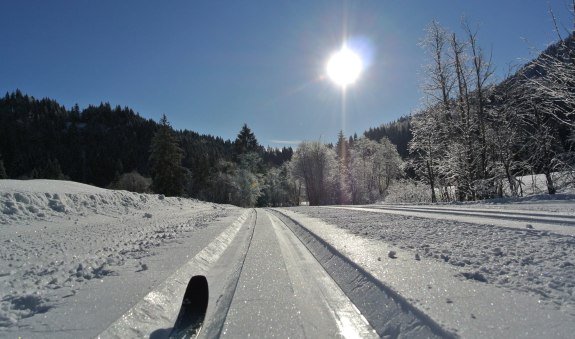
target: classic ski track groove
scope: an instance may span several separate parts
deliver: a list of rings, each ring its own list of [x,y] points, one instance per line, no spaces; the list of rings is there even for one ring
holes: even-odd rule
[[[291,279],[300,279],[309,283],[313,284],[315,288],[310,289],[307,293],[316,292],[315,297],[321,300],[329,310],[339,329],[339,334],[347,338],[366,338],[377,337],[375,331],[357,308],[313,255],[290,228],[281,220],[270,212],[266,211],[265,213],[270,220],[274,229],[286,267]],[[306,269],[313,273],[311,276],[305,277]],[[300,246],[302,253],[297,254]],[[306,261],[305,258],[310,258],[311,262]]]
[[[289,216],[276,209],[270,209],[271,213],[276,216],[287,226],[312,254],[355,305],[369,323],[381,337],[396,337],[400,336],[436,338],[458,338],[457,335],[444,329],[432,319],[371,274],[355,263],[309,229]],[[374,303],[378,307],[373,307]]]
[[[545,223],[562,224],[571,225],[575,226],[575,216],[569,215],[560,215],[537,213],[528,213],[516,211],[499,211],[463,209],[432,208],[414,207],[406,207],[370,206],[357,206],[357,208],[373,208],[383,210],[406,211],[420,212],[440,214],[472,216],[476,217],[505,219]]]
[[[219,337],[223,328],[240,278],[245,262],[248,253],[250,248],[255,231],[255,227],[257,219],[257,211],[252,209],[251,218],[252,222],[250,235],[244,247],[246,248],[239,249],[241,253],[240,258],[236,263],[235,267],[232,273],[228,276],[226,285],[220,292],[220,296],[217,300],[213,310],[210,310],[210,304],[208,304],[208,312],[202,328],[198,333],[196,338],[212,338]]]
[[[457,222],[485,225],[511,229],[520,229],[532,232],[537,232],[546,231],[559,234],[568,235],[575,235],[575,221],[551,217],[544,218],[528,217],[520,215],[513,216],[494,213],[490,214],[474,213],[456,213],[449,211],[425,210],[410,209],[406,208],[368,207],[332,206],[322,206],[326,208],[375,213],[381,213],[399,215],[432,220],[436,219],[443,220],[449,220]],[[533,229],[527,228],[527,224],[532,224]]]
[[[100,334],[98,338],[148,337],[153,331],[164,328],[171,328],[178,314],[181,299],[186,289],[189,279],[194,275],[205,274],[217,261],[236,236],[251,214],[253,210],[247,210],[194,257],[180,268],[171,276],[132,307],[121,317]]]

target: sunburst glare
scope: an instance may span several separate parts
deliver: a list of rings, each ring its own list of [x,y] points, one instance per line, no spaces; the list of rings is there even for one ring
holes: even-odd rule
[[[359,54],[344,45],[341,49],[330,56],[326,66],[326,71],[329,78],[338,85],[345,88],[347,86],[354,83],[359,77],[364,67],[364,64]]]

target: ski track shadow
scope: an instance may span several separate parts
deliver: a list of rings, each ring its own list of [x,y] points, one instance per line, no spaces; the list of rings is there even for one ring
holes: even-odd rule
[[[158,329],[154,331],[150,334],[149,339],[161,339],[168,338],[173,328],[171,326],[170,328],[166,328]]]

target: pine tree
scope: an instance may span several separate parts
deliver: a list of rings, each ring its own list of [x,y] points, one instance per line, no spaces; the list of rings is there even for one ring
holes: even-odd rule
[[[62,172],[60,164],[58,160],[59,159],[49,159],[46,164],[42,169],[39,174],[40,177],[45,179],[64,180],[66,177]]]
[[[154,192],[170,196],[177,196],[183,193],[187,172],[185,168],[181,166],[183,156],[183,152],[174,136],[170,125],[165,114],[160,119],[159,127],[152,140],[151,149],[149,160],[153,182],[152,187]]]
[[[252,152],[258,152],[259,148],[258,142],[254,134],[248,126],[244,124],[237,137],[234,143],[235,151],[236,156]]]
[[[3,160],[0,157],[0,179],[8,179],[8,177],[5,169]]]

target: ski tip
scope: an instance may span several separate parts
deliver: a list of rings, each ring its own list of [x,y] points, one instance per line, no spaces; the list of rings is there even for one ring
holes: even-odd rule
[[[191,277],[185,292],[180,310],[174,327],[169,337],[172,338],[188,338],[197,335],[203,324],[207,309],[209,297],[209,291],[208,282],[205,276],[201,275]]]

